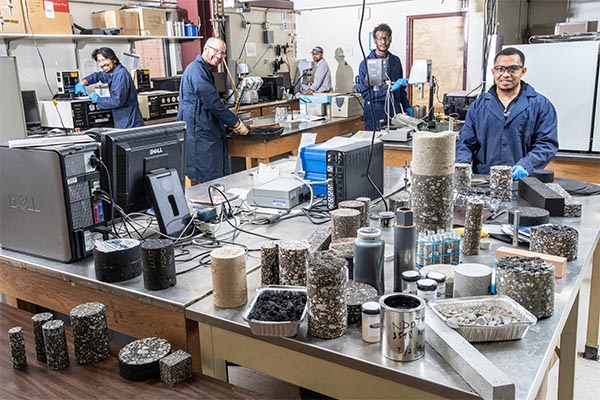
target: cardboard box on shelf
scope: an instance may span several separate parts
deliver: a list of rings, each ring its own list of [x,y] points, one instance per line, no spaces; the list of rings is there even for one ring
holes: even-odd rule
[[[132,8],[127,8],[122,10],[131,13],[135,13],[138,17],[140,31],[140,35],[145,36],[167,36],[166,17],[166,11],[162,9],[142,7],[136,7]]]
[[[25,17],[26,33],[43,34],[72,34],[71,20],[68,0],[23,0],[22,2],[24,15],[28,15],[29,22],[28,24]]]
[[[121,30],[120,34],[123,35],[133,36],[140,35],[140,28],[138,15],[135,13],[130,13],[123,9],[118,10],[98,11],[92,13],[92,24],[93,28],[120,28]]]
[[[13,1],[7,0],[0,0],[0,34],[9,33],[25,33],[25,26],[22,9],[20,2],[20,0]]]

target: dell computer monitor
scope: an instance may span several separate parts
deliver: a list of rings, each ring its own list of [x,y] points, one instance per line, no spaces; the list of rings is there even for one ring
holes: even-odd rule
[[[21,91],[23,103],[24,112],[26,123],[27,129],[32,129],[41,127],[41,121],[40,112],[38,106],[37,98],[35,90],[24,90],[26,91]]]
[[[178,235],[181,230],[173,229],[188,222],[189,211],[183,195],[185,172],[185,149],[184,145],[186,124],[182,121],[164,124],[119,130],[110,130],[100,135],[102,160],[106,167],[110,181],[111,194],[114,200],[126,213],[139,212],[153,208],[159,220],[159,225],[162,232],[171,235]],[[165,218],[168,213],[174,214],[176,220],[173,224]],[[109,187],[104,171],[103,187]],[[165,206],[169,212],[165,214]],[[159,186],[152,186],[155,182]]]

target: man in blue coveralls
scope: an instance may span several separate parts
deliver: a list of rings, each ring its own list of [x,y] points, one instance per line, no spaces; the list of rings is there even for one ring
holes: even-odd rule
[[[97,104],[98,109],[108,109],[112,110],[114,123],[114,127],[120,129],[144,126],[143,119],[139,107],[137,92],[132,78],[128,70],[121,64],[114,51],[106,46],[93,51],[92,56],[102,70],[91,74],[82,79],[75,87],[75,94],[86,95],[86,91],[85,86],[99,82],[107,83],[109,87],[110,97],[102,97],[94,92],[89,95],[90,100]]]
[[[400,58],[388,51],[392,41],[392,29],[386,24],[380,24],[373,29],[373,38],[375,42],[376,48],[370,52],[366,59],[384,58],[388,59],[387,78],[394,82],[390,93],[393,106],[390,106],[390,118],[395,108],[396,113],[405,113],[412,116],[412,110],[409,103],[406,91],[408,80],[403,77],[403,70]],[[384,88],[376,91],[370,91],[368,85],[367,76],[367,67],[364,59],[360,64],[358,79],[360,91],[365,102],[364,111],[364,124],[365,130],[380,130],[380,126],[379,121],[387,119],[385,104],[387,92]],[[373,120],[370,104],[372,101],[375,113],[375,120]],[[372,92],[373,98],[370,97]]]
[[[480,174],[488,174],[491,166],[498,165],[512,165],[513,181],[529,176],[535,169],[542,169],[549,163],[558,150],[557,119],[555,108],[547,98],[536,92],[532,86],[521,80],[527,71],[524,54],[516,48],[506,48],[495,56],[492,71],[495,83],[486,94],[475,101],[469,108],[456,150],[456,161],[462,163],[473,163],[473,172]]]
[[[193,183],[206,182],[229,174],[230,170],[226,139],[227,134],[225,126],[231,127],[234,133],[244,135],[248,134],[249,130],[239,118],[225,106],[218,93],[211,70],[221,63],[226,53],[226,43],[219,38],[211,37],[205,43],[202,54],[197,56],[186,68],[183,74],[179,91],[180,99],[177,120],[186,122],[186,174]]]

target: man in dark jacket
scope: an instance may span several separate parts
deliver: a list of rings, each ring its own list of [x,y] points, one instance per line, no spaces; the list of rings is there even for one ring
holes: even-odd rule
[[[528,69],[524,66],[525,56],[520,50],[513,48],[506,48],[495,56],[492,70],[495,84],[487,93],[475,101],[469,108],[456,150],[456,162],[473,163],[473,172],[480,174],[488,174],[491,166],[498,165],[512,165],[513,181],[531,175],[534,169],[544,168],[558,151],[557,116],[554,106],[547,98],[536,92],[532,86],[521,80]]]
[[[85,86],[99,82],[107,83],[109,87],[110,97],[102,97],[94,92],[89,95],[89,98],[96,103],[99,109],[108,109],[112,110],[114,123],[114,127],[122,129],[144,126],[143,119],[139,107],[137,92],[132,78],[128,70],[121,64],[115,53],[111,48],[103,47],[93,51],[92,56],[102,70],[91,74],[82,79],[75,87],[75,94],[85,95],[86,91]]]
[[[400,59],[388,51],[392,40],[392,29],[386,24],[380,24],[373,29],[373,38],[375,42],[376,48],[370,52],[366,59],[387,58],[388,63],[387,72],[388,79],[394,82],[390,92],[391,99],[389,114],[390,118],[394,117],[394,112],[412,114],[405,87],[407,86],[408,80],[403,77],[403,69]],[[371,92],[369,89],[367,78],[367,65],[363,59],[359,67],[359,87],[363,98],[365,102],[364,111],[364,124],[365,130],[380,130],[379,120],[387,119],[385,101],[388,92],[383,88],[376,91],[372,91],[373,97],[371,100]],[[372,100],[375,113],[375,122],[373,119],[370,104]]]
[[[179,93],[180,97],[177,121],[186,121],[186,174],[193,183],[209,181],[230,174],[225,125],[233,129],[234,133],[244,135],[248,133],[248,129],[238,117],[225,106],[219,96],[211,70],[219,65],[225,56],[226,52],[226,44],[220,39],[212,37],[208,39],[204,46],[202,54],[186,67],[182,77]]]

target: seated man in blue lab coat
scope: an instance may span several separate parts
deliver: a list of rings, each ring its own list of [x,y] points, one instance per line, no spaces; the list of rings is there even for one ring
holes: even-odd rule
[[[473,172],[479,174],[488,174],[492,165],[512,165],[513,181],[530,175],[536,169],[542,169],[549,163],[558,150],[557,115],[554,107],[548,99],[535,91],[532,86],[521,80],[527,71],[524,54],[516,48],[506,48],[495,56],[492,70],[495,84],[487,93],[475,101],[469,108],[464,126],[461,130],[456,150],[456,161],[462,163],[473,163]]]

